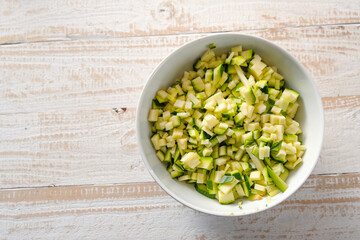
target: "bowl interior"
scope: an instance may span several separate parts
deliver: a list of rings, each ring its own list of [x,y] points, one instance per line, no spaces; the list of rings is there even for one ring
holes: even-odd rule
[[[179,48],[162,61],[150,76],[144,88],[138,105],[136,122],[137,128],[137,136],[141,155],[149,171],[154,178],[165,191],[177,200],[190,207],[203,212],[216,215],[243,215],[261,211],[276,205],[296,191],[304,182],[310,174],[316,163],[321,149],[323,134],[324,119],[321,99],[313,81],[303,66],[293,57],[283,49],[266,40],[251,36],[233,33],[213,35],[193,41]],[[147,116],[150,109],[152,100],[159,89],[165,89],[176,81],[175,79],[180,78],[185,70],[191,70],[195,60],[199,58],[211,43],[216,43],[216,53],[228,52],[232,46],[242,45],[245,50],[251,48],[262,57],[265,63],[278,68],[279,73],[284,76],[287,87],[292,88],[300,93],[300,106],[295,120],[299,121],[303,131],[301,139],[307,148],[301,167],[291,173],[287,181],[289,187],[285,192],[277,195],[269,201],[265,198],[259,201],[245,201],[241,210],[236,204],[224,205],[219,204],[216,200],[210,199],[196,192],[193,185],[180,182],[171,178],[163,163],[158,160],[150,140],[151,135],[150,126]]]

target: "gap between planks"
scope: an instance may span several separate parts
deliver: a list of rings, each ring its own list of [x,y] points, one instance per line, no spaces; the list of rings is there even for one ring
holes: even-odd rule
[[[356,25],[360,25],[360,21],[355,23],[344,23],[324,24],[320,24],[301,26],[289,26],[269,28],[256,28],[244,30],[230,30],[202,32],[183,32],[168,34],[139,35],[129,36],[105,36],[97,35],[85,36],[71,35],[67,35],[63,38],[58,38],[43,40],[39,39],[39,40],[28,41],[24,40],[21,41],[0,43],[0,47],[2,46],[15,45],[28,44],[51,43],[64,42],[75,41],[90,40],[92,41],[110,39],[121,39],[142,38],[147,37],[151,38],[162,37],[182,36],[195,35],[205,35],[207,36],[212,34],[231,33],[235,33],[250,34],[254,31],[275,31],[297,29],[303,29],[317,27],[336,27]]]
[[[86,200],[98,198],[125,198],[148,197],[165,196],[168,194],[155,182],[133,182],[131,183],[120,183],[101,185],[70,185],[62,186],[34,187],[18,188],[0,189],[0,202],[8,202],[35,201],[56,200],[61,201],[86,199]],[[322,189],[335,189],[360,188],[360,172],[357,173],[327,174],[310,175],[304,184],[299,188],[316,188],[317,190]],[[360,200],[360,196],[353,196],[357,199]]]
[[[155,183],[133,184],[125,184],[110,186],[65,187],[42,189],[0,190],[0,235],[6,239],[21,239],[25,238],[46,239],[52,238],[67,239],[182,239],[259,239],[329,239],[357,239],[360,233],[358,227],[360,208],[360,174],[349,174],[345,176],[311,176],[300,189],[285,201],[275,207],[253,215],[229,218],[208,215],[188,208],[174,200]],[[268,222],[279,223],[276,227]]]

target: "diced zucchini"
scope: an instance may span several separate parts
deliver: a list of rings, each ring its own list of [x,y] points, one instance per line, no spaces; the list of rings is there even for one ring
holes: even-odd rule
[[[214,129],[214,133],[219,134],[217,135],[221,135],[225,133],[228,128],[228,125],[225,123],[221,123],[217,125]]]
[[[281,149],[282,141],[282,140],[278,142],[272,144],[271,149],[271,151],[277,152]]]
[[[278,176],[284,181],[286,181],[287,177],[288,179],[289,174],[289,170],[285,168],[284,171]]]
[[[262,198],[262,196],[258,194],[252,194],[249,198],[248,196],[248,200],[252,201],[261,200]]]
[[[195,79],[191,81],[194,89],[199,92],[201,92],[205,89],[205,85],[202,79],[200,78],[202,77],[199,77],[195,78]]]
[[[223,183],[220,182],[219,186],[218,187],[219,190],[225,194],[227,194],[232,191],[232,190],[239,181],[235,178],[233,176],[233,180],[231,182]]]
[[[215,183],[220,183],[220,182],[222,178],[225,174],[225,171],[215,171],[215,175],[214,180]]]
[[[181,159],[181,163],[182,162],[186,165],[192,169],[193,169],[202,162],[200,162],[200,156],[196,153],[192,152],[188,152],[190,153],[186,153]]]
[[[287,184],[277,175],[275,173],[269,166],[267,166],[267,170],[270,177],[273,181],[276,186],[283,192],[288,188]]]
[[[231,91],[231,93],[236,97],[240,97],[240,94],[239,89],[243,86],[244,86],[242,82],[238,83]]]
[[[285,165],[288,169],[293,170],[298,166],[301,165],[302,161],[302,158],[299,158],[295,161],[291,162],[287,162]]]
[[[231,172],[231,175],[236,179],[239,181],[244,181],[244,179],[240,172],[237,170],[235,170]]]
[[[245,181],[241,183],[245,196],[250,197],[251,193],[250,179],[249,178],[247,174],[244,174],[244,179]]]
[[[260,171],[252,171],[250,174],[249,178],[253,181],[257,181],[262,179],[262,175]]]
[[[275,185],[269,185],[266,187],[267,193],[268,191],[269,196],[273,197],[274,196],[281,192]]]
[[[186,181],[190,179],[190,176],[188,175],[185,175],[178,177],[178,180],[181,181]]]
[[[197,191],[203,195],[209,198],[214,199],[215,199],[216,194],[210,194],[205,184],[200,184],[196,183],[195,186],[196,191]]]
[[[209,46],[210,49],[212,49],[216,48],[216,44],[215,43],[211,43]]]
[[[171,176],[172,178],[176,178],[181,176],[185,173],[177,171],[175,171],[175,170],[171,172]]]
[[[163,161],[167,162],[171,162],[171,149],[168,149],[166,152],[165,157],[164,155],[164,160]]]
[[[222,113],[222,117],[225,118],[229,119],[234,116],[235,116],[235,112],[234,109],[232,109],[226,112]]]
[[[170,117],[170,122],[172,122],[174,128],[176,128],[180,126],[181,124],[181,120],[180,116],[174,116]]]
[[[245,63],[246,59],[242,56],[238,56],[233,58],[232,57],[231,64],[234,65],[243,65],[241,64]]]
[[[178,161],[178,160],[180,156],[180,151],[177,147],[176,150],[174,154],[174,162]]]
[[[211,155],[214,159],[219,157],[219,145],[215,145],[212,149],[213,149],[213,151]]]
[[[151,137],[151,141],[155,149],[155,150],[159,150],[160,148],[159,142],[160,140],[160,136],[159,134],[155,134]]]
[[[219,199],[219,203],[224,204],[229,204],[234,202],[235,200],[235,198],[233,192],[231,191],[227,194],[224,193],[220,191],[218,193]]]
[[[227,154],[226,145],[223,145],[219,147],[219,156],[225,156]]]
[[[252,59],[253,55],[254,54],[253,49],[248,49],[250,50],[243,51],[241,54],[242,57],[245,58],[246,61],[250,61],[248,60]]]
[[[229,53],[217,57],[212,48],[217,47],[214,43],[209,45],[209,49],[193,64],[193,70],[184,72],[183,77],[165,90],[159,90],[152,101],[150,110],[148,114],[152,135],[150,139],[159,160],[167,164],[166,168],[172,177],[187,183],[195,183],[195,190],[212,199],[217,198],[221,204],[228,204],[243,196],[252,201],[261,199],[267,194],[272,197],[288,188],[286,181],[291,171],[301,165],[303,155],[306,149],[299,139],[301,128],[299,123],[293,119],[299,107],[298,99],[300,93],[284,87],[285,81],[278,72],[276,67],[267,66],[257,54],[251,49],[243,50],[241,45],[233,47]]]
[[[280,149],[278,152],[272,151],[271,152],[271,156],[273,159],[282,163],[285,163],[286,161],[286,152],[284,150]]]
[[[258,159],[252,152],[252,148],[246,148],[246,150],[248,154],[258,170],[262,171],[262,170],[265,166],[262,160]]]
[[[244,191],[241,183],[238,183],[235,187],[237,194],[238,192],[239,197],[243,197],[246,196],[246,195]]]
[[[161,109],[165,107],[165,104],[159,103],[160,102],[156,99],[153,99],[152,104],[152,108],[155,109]]]
[[[267,185],[273,184],[271,177],[270,179],[266,166],[262,171],[262,173],[264,180]]]
[[[223,74],[223,64],[221,64],[214,69],[213,80],[213,86],[216,86],[221,79]]]
[[[213,162],[214,162],[212,157],[200,157],[200,164],[196,167],[199,168],[210,170],[213,168]]]
[[[251,170],[251,167],[249,163],[247,162],[240,162],[241,165],[244,171],[246,172]]]
[[[193,65],[193,69],[196,70],[197,70],[203,67],[205,62],[203,62],[200,58],[198,59],[197,59]]]
[[[231,61],[235,53],[234,52],[230,52],[230,53],[226,59],[225,62],[225,64],[230,64]]]
[[[156,152],[156,154],[159,159],[159,160],[164,161],[165,156],[163,152],[159,150],[159,151]]]
[[[215,137],[211,139],[210,140],[211,146],[213,147],[219,143],[218,139],[219,138]]]
[[[282,163],[277,163],[279,164],[276,164],[272,166],[272,170],[279,176],[281,174],[285,171],[285,168]]]
[[[215,52],[212,50],[208,50],[202,55],[201,60],[205,62],[211,61],[210,60],[214,57],[215,57]]]
[[[244,98],[247,104],[251,104],[251,105],[255,104],[256,98],[253,92],[252,88],[241,87],[239,91],[240,91],[240,95]]]
[[[285,134],[283,137],[285,142],[287,143],[296,142],[298,141],[298,136],[294,134]]]
[[[200,139],[206,140],[204,139],[208,139],[211,137],[203,130],[201,130],[200,135]]]
[[[249,69],[249,72],[254,76],[256,80],[259,80],[261,74],[263,69],[266,67],[266,64],[262,63],[264,62],[258,61],[253,61],[255,60],[251,61],[252,65]]]
[[[260,191],[261,192],[265,192],[266,191],[266,187],[262,185],[258,184],[255,184],[254,187],[254,189]]]
[[[294,90],[290,89],[288,89],[286,88],[283,92],[281,96],[281,98],[282,98],[289,103],[293,103],[298,99],[299,95],[299,93]]]
[[[184,170],[182,166],[181,165],[181,164],[174,163],[172,166],[172,169],[176,171],[183,172],[184,172]]]
[[[205,75],[205,82],[211,82],[211,81],[213,77],[213,70],[211,69],[207,69]]]
[[[228,78],[228,74],[225,72],[223,72],[221,79],[215,84],[215,88],[222,88],[219,90],[225,91],[226,89],[226,87],[226,86],[228,86],[223,83],[227,82]]]

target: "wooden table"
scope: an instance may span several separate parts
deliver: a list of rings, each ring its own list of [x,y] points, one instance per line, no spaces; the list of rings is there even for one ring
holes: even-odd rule
[[[294,1],[208,1],[115,1],[42,1],[0,0],[0,239],[274,239],[359,239],[360,229],[360,0]],[[261,37],[273,41],[293,54],[312,74],[323,100],[326,121],[325,140],[319,161],[311,176],[297,193],[279,206],[255,215],[235,218],[210,216],[190,209],[175,201],[156,184],[140,159],[135,136],[135,119],[136,105],[145,82],[151,71],[165,56],[184,43],[212,33],[229,31],[239,32]]]

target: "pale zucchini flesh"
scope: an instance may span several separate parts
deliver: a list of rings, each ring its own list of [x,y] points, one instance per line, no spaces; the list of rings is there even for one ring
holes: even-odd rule
[[[159,160],[165,163],[172,178],[195,185],[196,191],[206,197],[217,200],[222,204],[230,204],[241,198],[253,201],[262,199],[265,195],[274,196],[285,191],[288,187],[286,181],[291,171],[301,166],[306,148],[300,140],[301,126],[294,118],[299,107],[298,101],[300,94],[294,90],[285,87],[285,80],[275,67],[269,66],[251,49],[244,49],[239,45],[232,48],[228,53],[217,56],[213,49],[217,46],[213,43],[209,45],[209,49],[195,62],[191,71],[185,71],[183,77],[165,90],[161,89],[156,94],[152,103],[152,107],[148,114],[148,120],[151,125],[152,134],[150,141]]]

